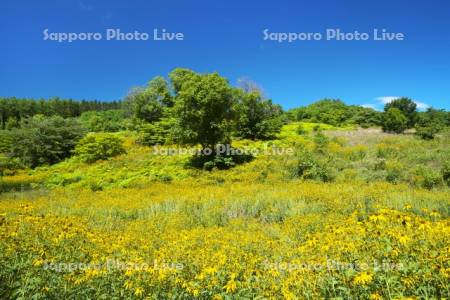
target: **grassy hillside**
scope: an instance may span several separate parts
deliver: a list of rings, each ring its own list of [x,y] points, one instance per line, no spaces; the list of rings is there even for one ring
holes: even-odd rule
[[[296,122],[284,126],[276,139],[271,141],[235,140],[232,146],[242,149],[258,149],[260,154],[250,161],[227,170],[206,171],[191,167],[189,155],[162,155],[153,153],[154,149],[135,144],[136,136],[130,132],[116,133],[125,139],[125,154],[91,164],[81,163],[76,156],[52,166],[27,170],[2,178],[4,193],[0,195],[0,297],[5,298],[63,298],[236,299],[315,299],[319,298],[366,299],[449,298],[450,192],[447,174],[450,160],[450,135],[444,132],[432,141],[421,140],[411,135],[390,135],[375,129],[337,128],[330,125]],[[267,147],[290,148],[294,154],[268,155],[262,153]],[[176,146],[164,145],[165,150]]]

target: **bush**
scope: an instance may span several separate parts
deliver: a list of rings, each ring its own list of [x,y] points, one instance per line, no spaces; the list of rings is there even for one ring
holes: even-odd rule
[[[302,135],[306,134],[307,132],[303,125],[301,124],[299,124],[296,129],[297,134]]]
[[[74,119],[64,119],[58,116],[47,118],[41,115],[37,115],[32,118],[24,120],[20,128],[11,130],[12,141],[11,139],[10,155],[11,157],[20,159],[23,164],[30,167],[34,167],[45,164],[54,164],[70,156],[74,148],[77,141],[83,136],[84,132],[80,124]]]
[[[151,146],[159,144],[164,144],[171,141],[170,131],[174,125],[175,120],[172,118],[163,118],[161,121],[150,124],[143,124],[139,129],[139,134],[138,138],[136,142],[139,144],[147,146]]]
[[[393,145],[392,145],[385,143],[381,143],[376,145],[376,157],[382,159],[393,158],[398,156],[400,151],[399,150],[398,148]]]
[[[77,145],[74,151],[76,155],[82,162],[91,163],[99,160],[103,160],[112,157],[125,153],[123,146],[123,140],[120,138],[114,135],[106,133],[99,133],[93,134],[91,133],[82,139]]]
[[[399,183],[402,179],[404,171],[404,166],[400,162],[394,161],[387,161],[385,166],[387,173],[386,177],[386,181],[387,181],[394,184]]]
[[[408,127],[408,119],[399,109],[395,108],[389,108],[383,115],[383,120],[382,127],[383,131],[387,132],[398,133],[396,134],[403,133]]]
[[[319,153],[325,154],[327,150],[327,146],[329,145],[330,141],[328,137],[324,135],[321,131],[319,131],[314,135],[315,151]]]
[[[210,171],[214,169],[218,169],[222,170],[229,169],[237,165],[247,162],[251,161],[254,157],[250,155],[245,154],[225,155],[207,155],[199,154],[194,156],[190,159],[189,164],[191,167],[204,169],[205,170]]]
[[[432,108],[428,108],[426,112],[421,112],[419,115],[418,120],[415,126],[416,131],[416,135],[425,140],[429,140],[434,139],[435,135],[441,131],[445,126],[445,111],[437,110]]]
[[[82,125],[90,131],[93,132],[116,132],[127,128],[127,119],[124,119],[124,112],[121,110],[108,110],[104,111],[92,111],[86,112],[81,115],[79,119]]]
[[[15,171],[19,169],[22,169],[23,167],[19,159],[17,158],[10,158],[1,154],[0,155],[0,176],[9,175],[14,175]]]
[[[327,159],[318,159],[308,152],[300,153],[298,164],[296,170],[295,175],[303,179],[318,180],[324,182],[332,182],[335,178],[334,170],[330,166],[330,161]]]
[[[421,167],[416,172],[419,178],[418,184],[422,187],[427,189],[431,189],[442,184],[442,179],[441,174],[429,168]]]
[[[436,127],[431,125],[429,126],[417,126],[416,124],[416,130],[415,134],[424,140],[430,140],[434,139],[435,135],[439,132],[439,129]]]

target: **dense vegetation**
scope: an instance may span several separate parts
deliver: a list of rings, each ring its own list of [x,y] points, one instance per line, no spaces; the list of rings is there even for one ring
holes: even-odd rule
[[[120,108],[120,102],[85,101],[87,100],[77,101],[70,99],[61,99],[57,97],[46,100],[44,99],[37,100],[33,99],[21,99],[13,97],[9,98],[0,98],[0,129],[9,129],[14,127],[18,127],[22,119],[28,118],[40,114],[46,116],[59,116],[64,118],[77,117],[84,112],[91,111],[96,111]]]
[[[258,87],[250,82],[234,88],[219,73],[200,74],[188,69],[175,69],[167,77],[154,77],[146,87],[134,88],[122,103],[73,115],[45,114],[24,115],[0,133],[0,299],[104,298],[129,299],[320,299],[440,299],[449,297],[450,147],[449,112],[431,108],[420,113],[412,100],[405,98],[392,101],[381,112],[328,99],[286,112],[266,98]],[[229,144],[230,153],[222,153],[220,144]]]

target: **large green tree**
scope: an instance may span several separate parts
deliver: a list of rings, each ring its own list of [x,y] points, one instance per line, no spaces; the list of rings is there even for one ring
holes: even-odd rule
[[[183,76],[176,76],[176,87],[177,91],[175,103],[175,114],[177,117],[177,125],[175,129],[175,137],[182,143],[194,145],[199,144],[204,148],[214,149],[217,144],[222,143],[228,143],[230,140],[230,135],[233,118],[233,106],[235,99],[233,92],[226,79],[220,76],[216,73],[206,74],[194,74],[183,71]],[[171,79],[174,73],[172,72]]]
[[[236,121],[235,125],[236,135],[242,137],[252,139],[267,139],[275,137],[275,134],[279,132],[283,123],[281,118],[282,110],[279,105],[274,105],[271,100],[263,98],[260,92],[256,90],[248,92],[237,88],[236,93],[238,101],[236,105]]]
[[[417,104],[413,101],[410,99],[406,97],[401,97],[385,104],[384,111],[386,112],[390,110],[388,109],[395,108],[401,111],[403,115],[407,118],[407,128],[413,128],[417,120]]]

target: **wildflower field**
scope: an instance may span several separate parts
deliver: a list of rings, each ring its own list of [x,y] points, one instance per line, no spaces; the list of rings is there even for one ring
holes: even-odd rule
[[[315,124],[302,123],[305,133],[298,135],[296,122],[283,127],[276,140],[268,141],[235,140],[232,145],[238,148],[252,147],[261,150],[276,147],[293,149],[293,154],[259,154],[252,160],[227,170],[206,171],[188,167],[189,155],[157,155],[154,148],[137,145],[133,133],[123,131],[116,134],[125,140],[125,153],[110,159],[88,164],[72,158],[51,166],[22,171],[2,178],[3,192],[0,197],[0,298],[31,299],[359,299],[448,299],[450,295],[450,191],[449,186],[450,136],[445,132],[432,141],[420,140],[411,135],[389,135],[375,129],[335,128],[327,124],[319,134],[312,131]]]

